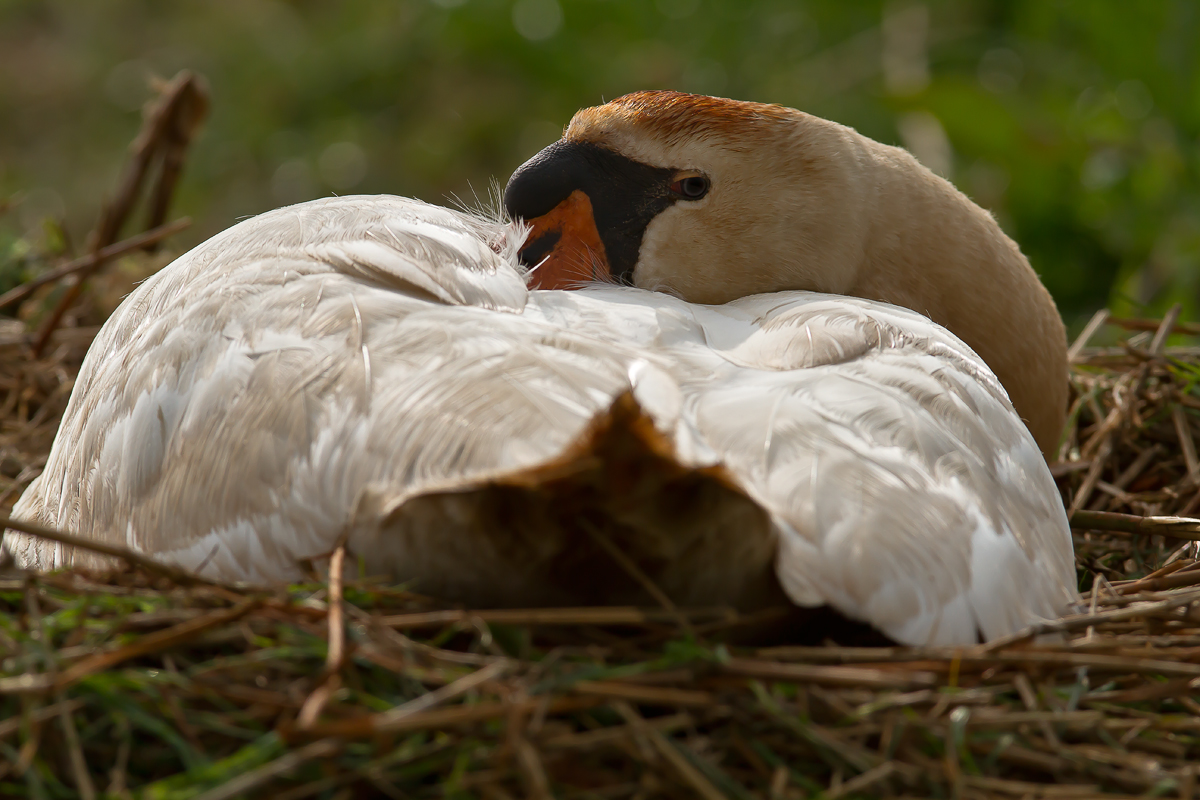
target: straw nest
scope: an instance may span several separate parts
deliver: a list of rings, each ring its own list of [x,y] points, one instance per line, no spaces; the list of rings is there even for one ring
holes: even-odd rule
[[[611,608],[471,611],[369,580],[298,585],[269,591],[211,584],[133,557],[116,573],[0,574],[0,797],[295,798],[395,797],[566,798],[1036,797],[1195,796],[1200,740],[1200,564],[1193,557],[1200,524],[1184,518],[1200,510],[1200,467],[1194,442],[1200,399],[1200,348],[1177,344],[1200,329],[1177,321],[1108,320],[1102,312],[1072,347],[1074,404],[1055,473],[1073,521],[1084,612],[990,645],[956,649],[732,646],[722,640],[748,621],[725,609]],[[20,290],[31,325],[0,317],[0,507],[7,509],[43,465],[79,364],[105,308],[95,298],[100,275],[83,290]],[[87,273],[139,243],[114,243],[115,234],[96,242],[71,274]],[[159,218],[145,243],[170,233]]]

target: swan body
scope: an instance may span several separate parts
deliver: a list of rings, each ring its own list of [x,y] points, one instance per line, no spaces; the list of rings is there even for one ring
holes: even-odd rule
[[[341,534],[365,571],[472,604],[507,605],[648,602],[645,592],[596,542],[614,544],[676,602],[761,607],[784,597],[801,606],[829,605],[905,644],[968,643],[1001,636],[1062,612],[1076,597],[1071,539],[1062,503],[1037,445],[985,363],[955,335],[913,311],[869,300],[799,291],[758,294],[708,306],[633,287],[593,284],[574,291],[530,289],[518,256],[523,230],[410,200],[378,196],[325,199],[274,211],[240,223],[181,257],[135,290],[103,327],[84,363],[45,470],[19,501],[16,516],[140,551],[218,579],[273,583],[303,577],[305,564],[327,557]],[[9,531],[3,545],[27,568],[94,563],[94,555]]]

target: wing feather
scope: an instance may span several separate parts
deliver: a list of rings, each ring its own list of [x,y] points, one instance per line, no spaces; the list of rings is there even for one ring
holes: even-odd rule
[[[728,351],[742,371],[694,396],[700,429],[756,498],[778,518],[781,546],[776,568],[786,591],[800,604],[830,602],[850,616],[870,622],[898,641],[918,643],[966,642],[1003,635],[1037,619],[1058,616],[1074,598],[1074,565],[1065,513],[1042,457],[998,383],[976,355],[952,335],[913,313],[867,301],[794,294],[791,304],[779,306],[780,295],[735,303],[763,320],[753,335]],[[814,345],[796,350],[796,329],[807,331]]]

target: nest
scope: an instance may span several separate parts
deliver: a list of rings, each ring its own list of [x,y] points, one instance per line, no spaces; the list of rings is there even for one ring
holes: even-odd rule
[[[1194,796],[1200,755],[1200,704],[1190,696],[1200,684],[1200,522],[1185,518],[1200,509],[1200,468],[1195,445],[1200,349],[1176,343],[1200,329],[1176,320],[1110,320],[1102,312],[1072,346],[1074,402],[1055,473],[1073,522],[1083,611],[987,645],[960,648],[754,647],[729,645],[730,633],[754,621],[727,609],[583,608],[472,611],[373,581],[314,583],[268,591],[206,582],[132,555],[120,571],[0,575],[0,797],[286,798],[411,797],[652,798],[1029,797]],[[86,316],[64,317],[62,299],[47,296],[55,310],[37,333],[11,321],[0,331],[0,507],[8,507],[43,466],[82,356],[95,332]],[[146,235],[121,243],[99,242],[87,258],[45,274],[79,274],[147,243]],[[1116,345],[1088,348],[1088,341],[1107,333]],[[160,217],[149,237],[166,236]]]

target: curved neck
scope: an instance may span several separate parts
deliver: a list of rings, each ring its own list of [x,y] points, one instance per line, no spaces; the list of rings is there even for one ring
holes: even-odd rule
[[[948,183],[917,164],[907,152],[880,145],[873,155],[878,164],[874,214],[870,218],[862,265],[851,294],[892,303],[922,313],[962,338],[996,374],[1048,460],[1052,457],[1066,417],[1068,389],[1065,330],[1054,302],[1013,240],[1006,236],[991,216]]]

